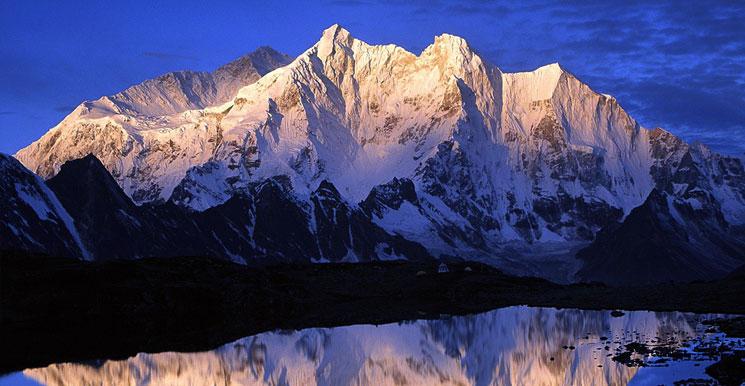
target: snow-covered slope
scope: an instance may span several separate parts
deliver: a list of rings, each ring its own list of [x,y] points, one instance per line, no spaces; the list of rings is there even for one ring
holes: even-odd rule
[[[40,178],[29,171],[15,159],[0,152],[0,251],[7,250],[30,251],[62,256],[89,258],[89,253],[81,241],[72,219],[55,196]]]
[[[665,131],[643,129],[613,98],[596,92],[555,63],[530,72],[505,73],[483,59],[461,38],[444,33],[418,56],[394,45],[370,45],[352,37],[348,31],[336,25],[326,29],[317,43],[288,64],[267,73],[222,103],[219,92],[206,92],[195,78],[189,82],[176,81],[179,90],[166,99],[162,87],[142,85],[113,97],[85,103],[36,142],[15,154],[25,165],[45,178],[53,176],[64,162],[92,153],[101,160],[127,194],[137,203],[167,200],[200,211],[220,204],[258,181],[285,174],[298,201],[309,201],[323,179],[331,182],[350,206],[365,200],[364,208],[386,230],[428,246],[433,254],[483,259],[516,271],[540,271],[544,260],[512,259],[516,256],[553,255],[560,262],[590,240],[603,227],[621,220],[681,166],[690,146]],[[725,176],[743,175],[742,162],[699,148],[695,153],[704,167],[699,170],[709,182],[699,188],[719,204],[723,218],[732,225],[745,224],[745,190],[742,179],[730,179]],[[403,181],[413,186],[414,196],[390,198]],[[374,192],[386,193],[387,200],[366,200]]]
[[[177,148],[189,146],[189,154],[193,156],[204,151],[184,139],[192,134],[187,133],[179,138],[178,132],[170,132],[166,129],[173,125],[184,124],[181,130],[189,129],[196,134],[207,128],[196,125],[190,128],[186,123],[191,115],[203,116],[201,112],[193,110],[225,102],[234,96],[238,89],[254,82],[267,73],[288,63],[290,58],[267,47],[262,47],[210,73],[185,71],[170,73],[131,87],[117,94],[82,103],[61,122],[40,139],[14,156],[45,179],[55,175],[66,161],[81,158],[91,153],[104,162],[108,170],[115,175],[127,193],[141,203],[156,198],[138,187],[144,183],[133,181],[151,178],[160,163],[169,162]],[[184,171],[194,163],[205,162],[200,158],[192,158],[190,162],[180,162]],[[122,184],[129,177],[134,178],[130,184]],[[170,177],[177,182],[184,176]],[[168,180],[168,175],[159,175],[161,179]]]
[[[239,89],[256,81],[267,73],[290,62],[291,58],[268,47],[262,47],[225,65],[212,72],[200,72],[184,71],[168,73],[129,88],[117,94],[92,102],[105,107],[109,101],[126,115],[139,115],[158,116],[178,113],[188,110],[200,109],[213,105],[223,103],[231,99]]]

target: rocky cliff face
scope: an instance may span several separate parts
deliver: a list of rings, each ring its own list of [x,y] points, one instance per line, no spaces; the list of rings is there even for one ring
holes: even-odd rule
[[[112,97],[84,103],[48,133],[16,155],[29,169],[48,179],[57,173],[64,162],[91,153],[100,159],[124,191],[137,204],[169,201],[190,210],[205,211],[246,193],[268,179],[283,175],[293,189],[286,194],[306,207],[321,205],[319,190],[344,202],[352,211],[361,210],[387,232],[426,245],[434,256],[460,256],[479,259],[516,271],[540,271],[542,262],[526,264],[519,256],[553,256],[571,272],[573,250],[594,240],[597,231],[621,221],[655,189],[667,189],[683,198],[710,202],[708,214],[732,229],[745,223],[745,192],[742,161],[712,153],[702,146],[690,146],[663,129],[645,130],[625,112],[614,98],[594,91],[556,63],[527,73],[505,73],[482,59],[462,38],[442,34],[418,56],[394,45],[371,45],[354,38],[338,24],[324,31],[321,40],[298,57],[224,98],[232,88],[225,86],[220,92],[176,79],[173,87],[151,81]],[[273,53],[265,61],[251,60],[258,74],[285,63]],[[239,62],[213,74],[246,74]],[[237,83],[250,83],[254,77],[226,76]],[[337,191],[326,190],[321,181],[331,182]],[[341,251],[340,245],[326,246],[331,251]],[[343,238],[337,243],[352,244]]]

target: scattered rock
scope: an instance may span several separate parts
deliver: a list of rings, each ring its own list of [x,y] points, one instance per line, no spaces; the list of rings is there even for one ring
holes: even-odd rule
[[[719,361],[705,369],[706,373],[723,385],[740,385],[745,383],[745,351],[736,351],[728,355],[723,355]]]

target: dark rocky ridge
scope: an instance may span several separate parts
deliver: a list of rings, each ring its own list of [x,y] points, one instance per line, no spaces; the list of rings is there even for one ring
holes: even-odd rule
[[[297,201],[288,178],[277,176],[251,185],[246,192],[235,195],[226,202],[201,212],[189,210],[170,202],[135,205],[96,157],[89,155],[83,158],[65,163],[58,174],[46,182],[72,218],[83,243],[94,259],[101,260],[198,255],[215,256],[242,263],[255,264],[276,262],[347,261],[370,261],[382,258],[404,258],[412,260],[432,259],[423,246],[387,232],[373,223],[368,213],[345,202],[331,182],[323,181],[308,202]],[[32,249],[21,242],[6,241],[3,249],[27,250],[81,257],[80,251],[69,245],[61,249],[50,241],[49,248]],[[8,224],[22,221],[9,219]],[[26,178],[37,178],[28,172]],[[35,232],[44,234],[45,228]]]
[[[14,158],[0,153],[0,250],[14,249],[28,251],[50,253],[58,256],[79,257],[85,255],[74,239],[73,230],[69,229],[65,216],[64,210],[53,193],[45,186],[44,181],[30,172]]]
[[[671,213],[671,208],[668,203],[668,195],[655,189],[642,206],[634,209],[623,223],[613,225],[600,232],[592,244],[578,253],[578,257],[584,260],[585,264],[578,273],[579,279],[594,280],[617,285],[677,281],[709,280],[723,277],[736,268],[745,263],[745,245],[718,229],[711,229],[693,219],[684,224],[678,223]]]
[[[576,255],[585,262],[577,276],[580,280],[594,280],[617,285],[676,281],[709,280],[721,278],[745,263],[745,228],[731,224],[725,220],[723,205],[712,196],[712,175],[715,183],[731,185],[739,195],[745,198],[745,173],[740,159],[727,157],[706,157],[704,148],[696,147],[675,148],[682,146],[680,141],[664,144],[664,132],[656,131],[653,137],[654,155],[660,158],[660,166],[651,170],[657,185],[642,205],[632,210],[623,223],[612,223],[598,233],[592,244]],[[680,153],[680,157],[670,157],[676,152]]]

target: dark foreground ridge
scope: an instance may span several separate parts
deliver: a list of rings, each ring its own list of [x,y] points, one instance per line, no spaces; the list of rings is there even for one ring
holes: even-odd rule
[[[3,253],[0,257],[0,341],[4,342],[0,373],[64,361],[78,361],[102,358],[123,358],[142,352],[207,350],[242,337],[269,330],[335,326],[363,323],[378,324],[410,319],[436,318],[443,314],[469,314],[512,305],[545,306],[567,308],[645,310],[737,313],[745,314],[745,275],[737,274],[722,281],[623,288],[583,284],[561,286],[542,279],[511,277],[487,266],[472,262],[449,264],[447,273],[439,273],[435,262],[378,262],[347,264],[287,264],[263,267],[247,267],[216,259],[197,257],[146,259],[131,261],[88,262],[21,253]]]

